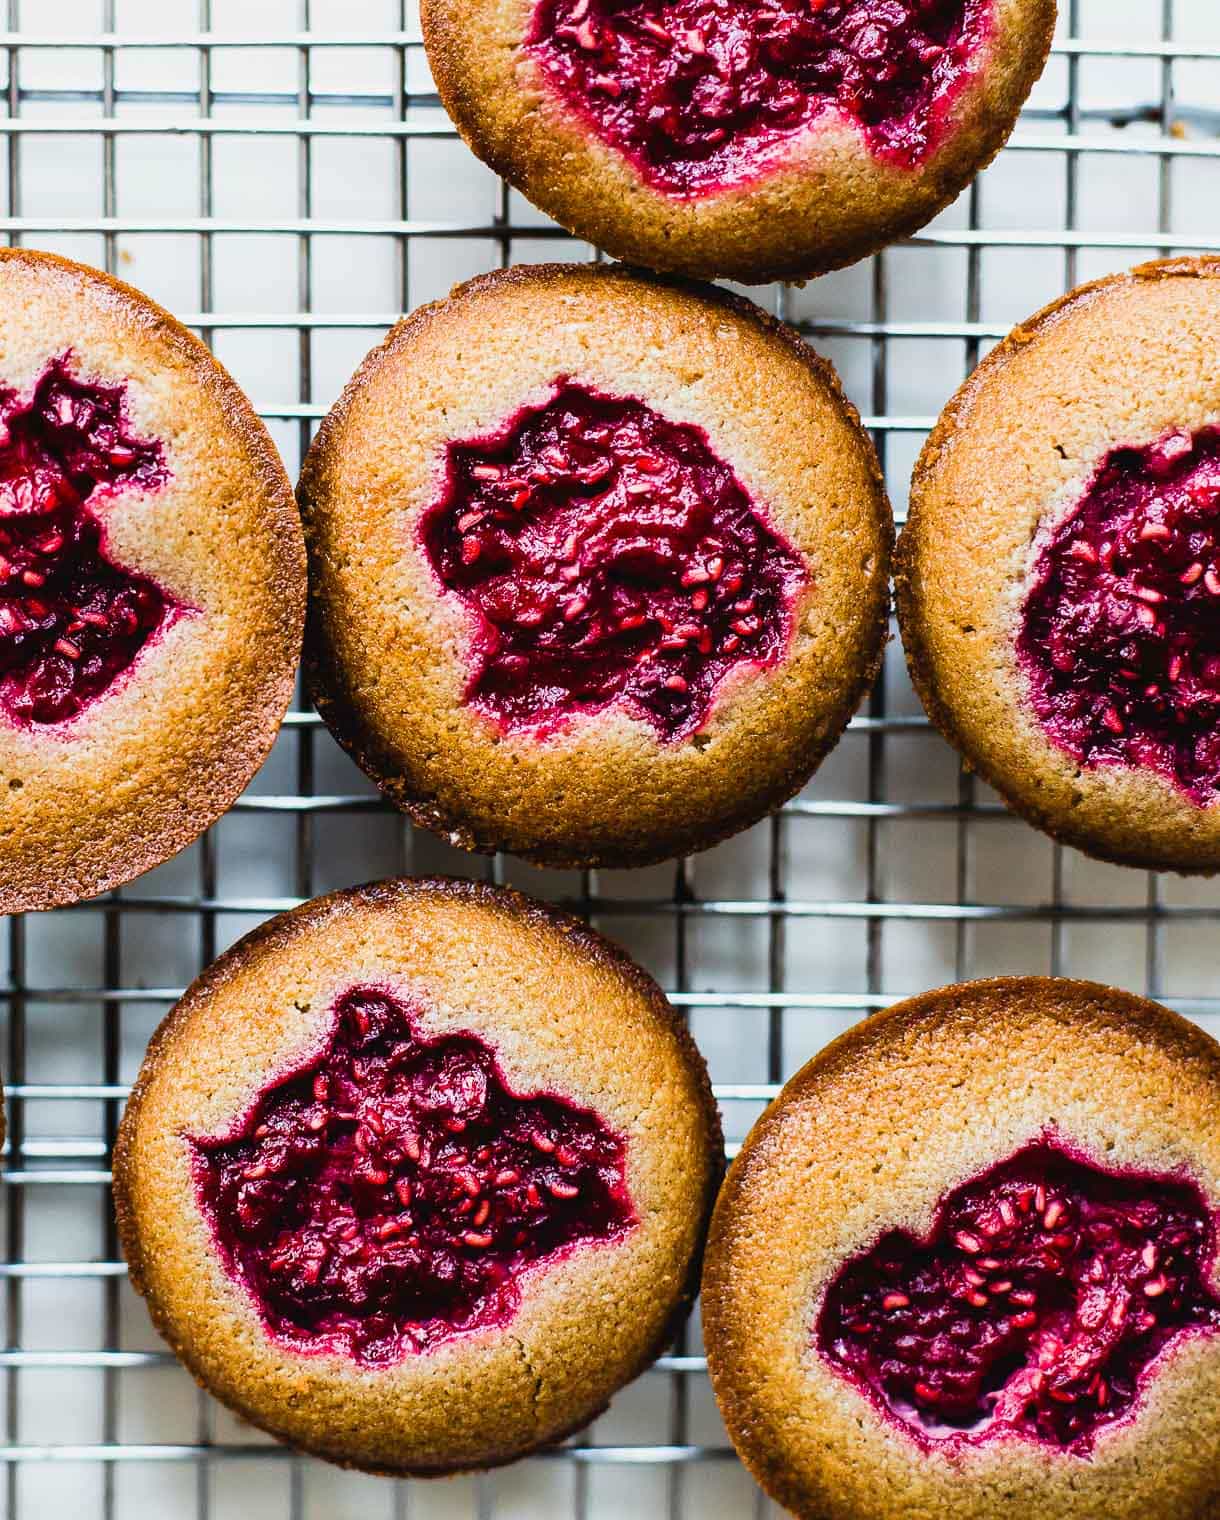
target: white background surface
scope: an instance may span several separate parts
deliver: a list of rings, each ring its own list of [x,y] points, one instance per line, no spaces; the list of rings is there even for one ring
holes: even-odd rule
[[[285,1455],[201,1396],[163,1351],[118,1269],[101,1171],[117,1105],[98,1084],[130,1082],[155,1023],[211,954],[296,897],[403,869],[490,873],[542,896],[579,900],[682,1001],[713,1071],[732,1141],[742,1136],[776,1082],[869,1008],[967,974],[1062,971],[1155,991],[1220,1033],[1215,951],[1220,886],[1089,864],[1003,814],[925,726],[892,644],[880,693],[788,814],[680,867],[582,877],[460,856],[373,804],[371,788],[315,725],[290,725],[246,801],[202,843],[101,906],[13,922],[1,934],[9,1100],[19,1146],[2,1188],[6,1327],[0,1374],[1,1501],[8,1516],[388,1517],[738,1516],[765,1509],[725,1446],[692,1329],[687,1370],[652,1372],[624,1393],[581,1443],[615,1447],[680,1446],[679,1461],[536,1460],[487,1478],[407,1485],[349,1475]],[[419,46],[213,48],[209,57],[191,42],[209,18],[193,0],[8,0],[8,22],[28,35],[173,39],[161,50],[21,47],[16,82],[0,45],[0,109],[45,129],[0,140],[0,231],[115,270],[191,321],[211,312],[213,346],[267,417],[292,474],[314,419],[394,315],[499,262],[590,256],[499,185],[444,128]],[[1220,49],[1220,8],[1209,0],[1079,0],[1060,32],[1136,56],[1056,53],[1009,152],[916,244],[764,302],[808,324],[878,433],[896,511],[927,427],[977,355],[1010,325],[1076,282],[1200,239],[1220,248],[1220,58],[1161,63],[1159,40]],[[210,30],[220,38],[418,34],[412,8],[379,0],[212,0]],[[201,82],[211,84],[216,122],[267,128],[264,136],[174,132],[199,119]],[[1158,110],[1168,87],[1187,134],[1164,153]],[[12,1083],[85,1085],[93,1096],[13,1098]],[[115,1461],[59,1460],[54,1447],[111,1447]],[[305,137],[293,129],[307,117],[363,135]],[[104,115],[157,132],[104,136]],[[203,1440],[224,1449],[205,1462],[188,1448]]]

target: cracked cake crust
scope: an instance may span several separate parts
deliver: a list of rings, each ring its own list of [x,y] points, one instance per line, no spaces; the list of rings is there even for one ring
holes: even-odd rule
[[[814,1325],[821,1302],[842,1267],[895,1227],[925,1239],[941,1198],[1052,1129],[1059,1141],[1111,1170],[1189,1177],[1214,1213],[1220,1204],[1220,1047],[1199,1028],[1153,1002],[1095,984],[1042,978],[1006,978],[948,987],[902,1003],[856,1026],[807,1064],[755,1126],[730,1171],[713,1217],[703,1283],[703,1320],[713,1386],[734,1443],[756,1478],[779,1503],[808,1520],[891,1520],[897,1509],[920,1520],[996,1520],[1016,1514],[1055,1516],[1059,1520],[1198,1520],[1220,1509],[1220,1337],[1213,1333],[1176,1340],[1155,1364],[1130,1417],[1101,1428],[1088,1458],[1011,1434],[984,1442],[917,1442],[834,1368],[815,1346]],[[1220,1286],[1215,1252],[1207,1264],[1210,1291]]]
[[[131,1275],[158,1328],[203,1386],[250,1420],[302,1450],[369,1471],[426,1475],[498,1465],[557,1442],[601,1412],[614,1392],[657,1356],[694,1296],[706,1221],[722,1169],[722,1138],[705,1067],[683,1025],[650,978],[582,922],[511,891],[468,882],[436,879],[392,881],[332,894],[272,920],[236,945],[197,981],[155,1035],[122,1122],[113,1168],[120,1236]],[[276,1075],[300,1065],[329,1027],[335,997],[359,983],[382,985],[413,1001],[412,1020],[426,1037],[469,1030],[491,1046],[515,1092],[552,1092],[591,1109],[627,1139],[627,1184],[638,1222],[620,1238],[577,1250],[525,1275],[519,1308],[506,1325],[463,1332],[394,1364],[373,1369],[330,1351],[295,1352],[270,1337],[252,1300],[224,1271],[192,1181],[190,1135],[223,1134]]]
[[[799,790],[838,738],[879,667],[888,621],[888,568],[893,526],[874,450],[831,369],[791,331],[740,298],[615,267],[524,266],[479,277],[400,323],[367,359],[321,427],[298,486],[310,552],[311,602],[305,673],[317,708],[345,748],[411,818],[468,849],[509,851],[551,866],[640,865],[706,847],[754,822]],[[502,732],[466,699],[471,655],[479,625],[460,597],[445,591],[420,543],[419,526],[441,495],[446,445],[487,436],[526,405],[543,400],[562,375],[611,395],[632,395],[671,422],[697,426],[810,572],[792,603],[793,634],[779,660],[761,671],[740,660],[721,684],[697,733],[671,744],[618,703],[542,739],[531,732]]]
[[[827,111],[791,141],[773,168],[748,181],[688,199],[655,189],[631,161],[599,136],[566,105],[527,46],[537,0],[422,0],[421,19],[428,58],[444,105],[471,150],[565,228],[621,259],[688,276],[737,279],[748,283],[803,279],[852,262],[919,228],[946,206],[1001,148],[1048,55],[1056,14],[1055,0],[998,0],[977,71],[968,77],[953,103],[940,146],[913,169],[887,162],[871,151],[861,132],[835,111]]]
[[[121,388],[132,435],[159,443],[167,478],[151,487],[100,492],[87,503],[103,523],[106,547],[117,562],[151,578],[188,612],[166,623],[126,674],[68,723],[27,725],[0,720],[0,912],[52,908],[120,886],[184,848],[231,805],[269,752],[292,694],[304,620],[305,564],[299,516],[278,454],[245,396],[197,338],[139,292],[96,270],[44,252],[0,249],[0,384],[25,397],[51,361],[69,353],[75,373],[91,383]]]
[[[1209,874],[1220,868],[1220,800],[1202,807],[1167,777],[1148,767],[1107,764],[1086,766],[1050,739],[1028,700],[1015,640],[1037,537],[1082,499],[1102,460],[1118,446],[1143,448],[1179,430],[1196,433],[1220,420],[1220,388],[1213,356],[1220,336],[1220,258],[1198,257],[1155,262],[1079,287],[1020,325],[986,358],[947,405],[914,470],[909,518],[899,543],[895,568],[897,613],[910,674],[931,719],[971,766],[1023,817],[1057,839],[1104,860],[1145,868]]]

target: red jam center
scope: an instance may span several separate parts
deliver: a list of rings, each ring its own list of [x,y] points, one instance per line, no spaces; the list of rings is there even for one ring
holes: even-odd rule
[[[1142,1374],[1176,1335],[1189,1330],[1220,1331],[1220,1301],[1206,1284],[1216,1244],[1214,1223],[1196,1186],[1173,1178],[1105,1172],[1042,1142],[946,1195],[927,1241],[896,1230],[843,1267],[829,1289],[815,1329],[820,1350],[865,1392],[924,1440],[1010,1431],[1060,1447],[1087,1450],[1100,1427],[1125,1414],[1138,1394]]]
[[[387,1364],[469,1329],[507,1324],[517,1308],[522,1272],[581,1243],[617,1239],[635,1220],[625,1181],[625,1142],[592,1112],[551,1096],[517,1096],[507,1088],[489,1046],[469,1034],[427,1040],[413,1033],[408,1009],[375,988],[357,988],[339,999],[333,1035],[320,1058],[264,1092],[235,1135],[194,1142],[196,1187],[230,1273],[245,1284],[273,1335],[298,1350],[339,1350],[363,1364]]]
[[[0,391],[0,708],[22,723],[50,724],[73,718],[127,670],[174,606],[157,584],[112,562],[105,553],[103,525],[85,503],[97,490],[155,489],[168,479],[160,443],[133,438],[124,420],[124,388],[84,383],[71,373],[67,356],[52,361],[26,401],[10,391]]]
[[[1220,796],[1220,429],[1208,428],[1194,436],[1177,432],[1147,448],[1117,450],[1105,461],[1078,508],[1060,524],[1038,558],[1017,644],[1035,711],[1054,743],[1087,766],[1115,764],[1150,767],[1173,781],[1202,806]]]
[[[926,157],[941,135],[950,105],[971,69],[989,26],[991,0],[771,0],[764,6],[736,0],[539,0],[529,41],[530,49],[563,98],[659,190],[691,195],[743,182],[765,168],[794,136],[831,108],[857,124],[874,154],[909,167]]]
[[[597,711],[621,698],[666,740],[683,737],[704,722],[721,679],[740,662],[770,667],[780,661],[789,640],[791,599],[807,578],[799,558],[764,522],[729,466],[716,456],[701,429],[668,421],[642,402],[608,397],[564,380],[548,404],[523,410],[495,438],[450,445],[445,496],[424,521],[423,538],[434,571],[484,620],[479,662],[466,697],[508,728],[554,729],[576,714]]]

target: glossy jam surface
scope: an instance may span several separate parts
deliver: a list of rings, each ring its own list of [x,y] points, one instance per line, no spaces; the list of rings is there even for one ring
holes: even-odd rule
[[[1146,448],[1116,450],[1103,464],[1078,508],[1059,525],[1037,559],[1018,637],[1018,651],[1036,713],[1054,743],[1085,765],[1148,767],[1164,775],[1201,806],[1220,796],[1220,428],[1195,434],[1175,433]]]
[[[84,383],[73,374],[67,356],[52,361],[28,398],[0,390],[0,708],[18,722],[45,725],[72,719],[125,672],[174,607],[155,583],[112,562],[106,554],[102,524],[87,503],[96,492],[155,489],[168,479],[160,443],[134,438],[125,421],[123,388]]]
[[[719,683],[737,664],[775,665],[789,644],[791,599],[806,579],[800,558],[764,522],[729,466],[716,456],[701,429],[671,422],[637,400],[611,398],[563,381],[550,402],[519,413],[498,437],[450,446],[447,492],[423,523],[424,546],[439,579],[481,615],[484,633],[467,699],[508,728],[552,731],[577,714],[595,712],[620,699],[667,740],[684,737],[703,723]]]
[[[363,1364],[387,1364],[465,1330],[508,1323],[517,1308],[522,1272],[577,1245],[618,1238],[635,1222],[625,1180],[625,1142],[593,1113],[551,1096],[518,1096],[507,1088],[490,1047],[469,1034],[425,1040],[413,1033],[409,1008],[375,988],[356,988],[340,999],[328,1048],[312,1064],[265,1091],[235,1135],[194,1142],[196,1186],[228,1269],[250,1292],[272,1334],[298,1350],[339,1350]]]
[[[922,1440],[995,1435],[1006,1430],[1056,1446],[1087,1450],[1099,1428],[1125,1414],[1139,1393],[1142,1373],[1175,1336],[1187,1331],[1220,1332],[1220,1303],[1206,1283],[1216,1244],[1215,1223],[1196,1187],[1181,1180],[1102,1171],[1045,1142],[1028,1148],[944,1197],[928,1241],[895,1230],[843,1267],[829,1289],[816,1326],[817,1344],[833,1364]]]
[[[917,164],[937,145],[952,100],[973,68],[990,24],[991,0],[771,0],[763,6],[736,0],[539,0],[528,45],[561,96],[657,188],[680,195],[696,195],[740,183],[762,172],[792,138],[831,108],[858,126],[875,156],[907,167]]]

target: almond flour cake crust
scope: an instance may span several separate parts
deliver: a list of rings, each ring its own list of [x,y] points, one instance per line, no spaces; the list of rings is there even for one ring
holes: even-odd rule
[[[1170,1177],[1188,1184],[1211,1216],[1212,1241],[1203,1262],[1212,1302],[1220,1288],[1214,1236],[1220,1197],[1220,1047],[1197,1027],[1156,1004],[1097,984],[1041,978],[1005,978],[950,987],[909,1000],[858,1025],[809,1062],[756,1124],[729,1173],[714,1215],[704,1274],[702,1310],[713,1387],[734,1443],[755,1477],[778,1503],[809,1520],[891,1520],[898,1513],[924,1519],[993,1520],[1018,1514],[1076,1520],[1197,1520],[1220,1511],[1220,1334],[1183,1334],[1150,1365],[1131,1414],[1098,1427],[1088,1454],[1012,1432],[980,1441],[916,1435],[856,1387],[821,1350],[814,1331],[827,1294],[847,1264],[895,1229],[925,1240],[945,1195],[1045,1138],[1105,1171],[1135,1177]]]
[[[299,518],[279,456],[249,402],[201,342],[142,294],[103,273],[52,255],[21,249],[0,249],[0,386],[23,402],[58,362],[76,383],[122,396],[125,435],[154,452],[159,464],[150,474],[123,479],[132,449],[114,450],[115,481],[92,492],[84,507],[101,524],[103,556],[117,571],[156,583],[175,608],[122,673],[65,722],[27,722],[0,715],[0,912],[56,907],[122,885],[187,846],[234,802],[271,747],[292,693],[305,615],[305,559]]]
[[[879,667],[886,632],[891,519],[872,445],[831,370],[795,334],[737,297],[616,268],[548,264],[482,275],[399,324],[362,367],[324,423],[305,463],[299,490],[311,557],[311,615],[305,666],[312,696],[335,736],[402,810],[463,848],[508,850],[548,865],[637,865],[706,847],[757,820],[799,790],[837,739]],[[741,658],[718,684],[709,711],[694,730],[673,742],[624,702],[577,714],[544,733],[495,722],[470,699],[472,668],[491,635],[483,617],[440,581],[422,533],[444,495],[447,448],[498,434],[524,407],[543,407],[564,383],[640,403],[667,426],[699,431],[803,572],[789,599],[787,645],[765,666]]]
[[[1056,12],[1054,0],[995,0],[988,31],[948,107],[948,117],[933,149],[912,166],[877,155],[861,128],[836,109],[824,110],[745,182],[682,197],[659,188],[562,98],[529,45],[537,0],[422,0],[421,18],[428,57],[443,104],[475,154],[567,229],[620,259],[683,275],[761,283],[775,279],[800,280],[855,261],[918,229],[945,207],[1000,150],[1048,56]]]
[[[897,612],[911,676],[931,718],[972,767],[1030,822],[1063,842],[1103,859],[1140,867],[1210,874],[1220,868],[1220,803],[1200,801],[1154,767],[1108,763],[1087,765],[1053,740],[1033,709],[1017,652],[1022,610],[1036,559],[1050,529],[1066,520],[1115,449],[1145,450],[1177,435],[1197,435],[1220,421],[1220,392],[1213,357],[1220,330],[1220,260],[1188,258],[1147,264],[1071,292],[1019,327],[988,356],[948,405],[921,455],[913,477],[910,514],[896,556]]]
[[[723,1164],[722,1138],[706,1069],[684,1027],[651,979],[582,922],[506,889],[440,879],[392,881],[336,893],[272,920],[233,947],[191,988],[154,1037],[124,1117],[115,1154],[115,1194],[121,1241],[133,1278],[163,1336],[202,1384],[239,1413],[291,1444],[336,1462],[378,1472],[432,1474],[498,1465],[554,1443],[589,1420],[660,1352],[696,1290],[703,1235]],[[196,1137],[229,1135],[260,1092],[308,1062],[334,1026],[335,999],[360,986],[374,986],[410,1007],[416,1033],[429,1041],[471,1035],[491,1048],[507,1088],[518,1094],[547,1093],[590,1112],[626,1142],[626,1185],[635,1222],[623,1232],[554,1257],[522,1275],[516,1311],[505,1321],[440,1338],[425,1351],[373,1367],[319,1344],[305,1353],[272,1334],[251,1295],[226,1269],[199,1199],[192,1157]]]

